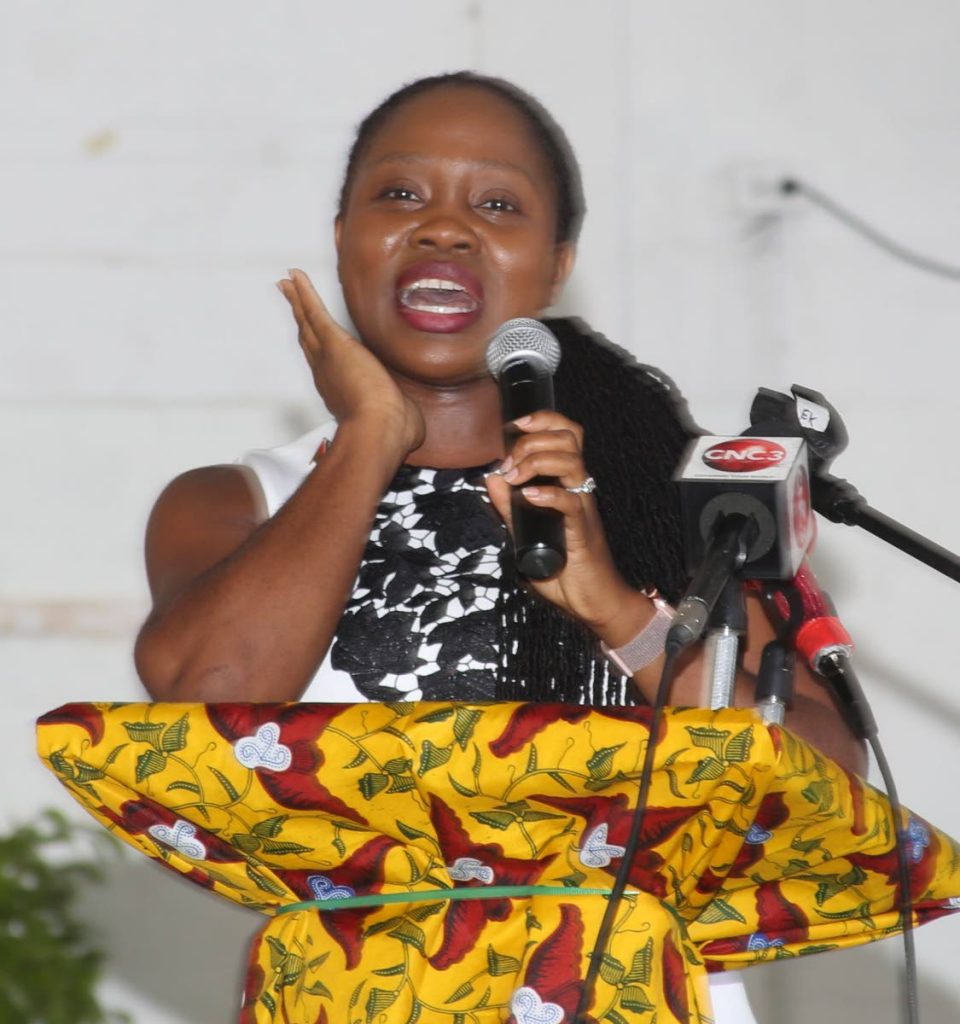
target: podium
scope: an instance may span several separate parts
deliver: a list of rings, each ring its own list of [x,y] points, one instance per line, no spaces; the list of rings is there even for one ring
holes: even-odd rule
[[[591,708],[567,704],[87,704],[68,704],[38,720],[39,755],[76,800],[112,833],[190,881],[267,917],[251,949],[241,1020],[247,1024],[493,1024],[556,1024],[571,1020],[635,807],[651,716],[650,708]],[[655,768],[641,839],[599,975],[589,1019],[620,1024],[710,1021],[706,973],[871,942],[900,930],[894,820],[885,796],[782,728],[763,725],[751,710],[667,709],[656,736]],[[914,917],[917,925],[960,908],[960,847],[930,824],[904,811]]]

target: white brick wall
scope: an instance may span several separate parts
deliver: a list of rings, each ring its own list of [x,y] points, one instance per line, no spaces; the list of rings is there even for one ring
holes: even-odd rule
[[[139,699],[130,659],[132,626],[146,603],[139,550],[146,513],[159,488],[178,471],[289,437],[319,414],[275,280],[291,264],[309,268],[339,311],[329,236],[341,166],[353,126],[386,91],[417,75],[467,66],[512,78],[538,95],[565,125],[582,160],[590,210],[574,279],[563,304],[677,379],[700,422],[724,432],[742,428],[755,387],[805,383],[823,390],[847,420],[852,444],[838,466],[877,507],[960,550],[951,439],[960,286],[899,266],[800,201],[773,223],[747,222],[732,203],[731,171],[745,162],[770,161],[819,185],[920,251],[960,262],[959,13],[950,0],[786,4],[785,0],[528,2],[275,3],[7,0],[0,9],[0,295],[0,440],[5,477],[0,554],[0,653],[7,725],[0,765],[5,819],[65,800],[32,755],[31,718],[68,698]],[[960,722],[949,640],[957,588],[856,531],[822,527],[819,564],[861,646],[860,663],[905,800],[956,835],[960,832],[950,766]],[[108,992],[146,1024],[215,1024],[232,1019],[247,919],[131,860],[103,894],[96,914],[112,955]],[[875,949],[757,974],[751,984],[766,1021],[897,1019],[891,982],[898,948]],[[927,1024],[960,1017],[960,988],[950,954],[958,924],[946,920],[918,933]],[[149,957],[141,955],[144,918],[151,919]],[[214,973],[205,992],[197,980],[206,963]]]

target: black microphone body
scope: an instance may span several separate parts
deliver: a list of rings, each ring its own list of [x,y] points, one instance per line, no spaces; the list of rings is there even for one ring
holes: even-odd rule
[[[537,320],[518,318],[502,324],[487,348],[487,366],[499,385],[504,432],[505,449],[509,454],[520,431],[513,425],[515,420],[538,411],[555,409],[553,374],[560,360],[560,346],[552,333]],[[531,579],[545,579],[560,571],[566,563],[566,555],[563,516],[557,510],[535,506],[523,497],[521,487],[512,490],[511,510],[516,566],[521,575]],[[557,486],[557,480],[551,477],[535,476],[523,486]]]
[[[666,639],[666,648],[668,652],[672,649],[680,650],[697,640],[702,634],[713,609],[730,580],[743,566],[759,532],[757,521],[752,515],[735,512],[721,517],[714,526],[703,559],[688,588],[685,596],[678,607]]]
[[[532,579],[544,579],[557,573],[565,564],[565,546],[563,516],[557,510],[534,506],[524,497],[520,488],[514,488],[511,497],[511,511],[517,568],[522,575]],[[513,421],[541,410],[553,410],[555,406],[552,375],[541,361],[517,359],[502,369],[498,381],[500,389],[506,451],[511,452],[516,437],[522,432],[513,426]],[[556,478],[535,475],[524,486],[557,485]]]

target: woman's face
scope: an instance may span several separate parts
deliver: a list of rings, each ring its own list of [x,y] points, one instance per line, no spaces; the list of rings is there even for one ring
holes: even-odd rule
[[[516,316],[536,316],[555,299],[573,264],[573,245],[556,242],[556,187],[544,155],[524,118],[508,101],[479,87],[439,87],[408,100],[381,125],[357,165],[343,212],[335,224],[339,274],[348,310],[362,340],[392,371],[404,377],[438,385],[459,383],[485,375],[484,354],[487,343],[501,323]]]

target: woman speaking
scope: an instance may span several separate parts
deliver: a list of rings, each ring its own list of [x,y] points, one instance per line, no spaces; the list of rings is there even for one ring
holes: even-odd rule
[[[305,359],[333,422],[278,450],[250,452],[235,465],[196,469],[174,480],[161,495],[150,518],[145,552],[154,605],[137,641],[137,667],[153,699],[164,701],[524,700],[612,704],[653,701],[661,664],[666,608],[684,592],[682,545],[672,471],[693,429],[670,382],[570,320],[547,321],[563,352],[555,380],[558,411],[539,411],[516,422],[511,451],[505,451],[498,388],[484,363],[487,344],[501,325],[514,317],[542,317],[570,276],[584,208],[575,161],[561,132],[536,101],[504,81],[459,72],[418,81],[388,98],[362,122],[349,157],[335,227],[339,277],[355,336],[333,321],[304,273],[294,270],[278,285],[291,306]],[[562,514],[567,556],[563,570],[540,582],[518,578],[508,542],[512,490],[520,487],[527,502]],[[800,669],[788,725],[847,768],[863,769],[863,753],[824,689]],[[760,651],[773,634],[758,603],[750,599],[748,637],[735,702],[750,706]],[[670,691],[673,704],[704,703],[700,657],[685,662]]]

